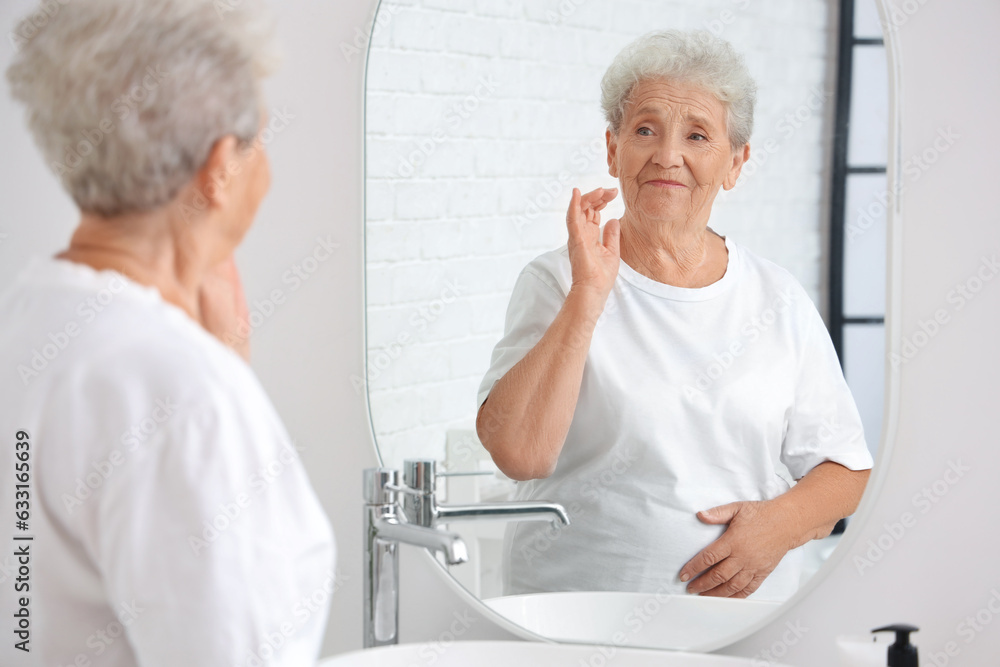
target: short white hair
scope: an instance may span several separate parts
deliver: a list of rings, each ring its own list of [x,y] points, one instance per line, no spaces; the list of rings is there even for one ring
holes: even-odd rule
[[[730,43],[704,30],[685,31],[679,30],[666,30],[646,34],[625,47],[616,57],[602,79],[602,107],[610,129],[618,135],[632,91],[639,82],[662,79],[698,86],[715,96],[726,107],[726,123],[731,147],[734,152],[748,143],[752,133],[754,111],[757,95],[757,85],[746,66],[744,59]]]
[[[226,135],[235,135],[243,148],[253,141],[258,131],[263,107],[260,79],[274,71],[278,62],[272,19],[259,3],[244,0],[43,0],[38,9],[23,19],[11,35],[18,52],[6,73],[13,97],[25,104],[28,124],[43,155],[81,211],[109,217],[132,211],[156,209],[170,202],[203,164],[215,142]]]

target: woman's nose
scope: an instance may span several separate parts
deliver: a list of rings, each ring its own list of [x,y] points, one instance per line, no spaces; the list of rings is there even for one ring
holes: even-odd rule
[[[668,133],[661,138],[656,147],[653,157],[654,163],[663,168],[667,168],[679,166],[683,165],[683,144],[682,139],[673,135]]]

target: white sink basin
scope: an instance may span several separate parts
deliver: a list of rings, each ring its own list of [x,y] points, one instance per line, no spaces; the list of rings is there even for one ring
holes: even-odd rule
[[[605,646],[563,645],[509,641],[466,641],[468,642],[406,644],[354,652],[321,661],[317,667],[403,667],[432,664],[436,667],[547,667],[578,667],[582,665],[613,665],[617,667],[750,667],[761,663],[752,659],[676,652],[652,651]],[[769,667],[789,667],[769,662]]]
[[[554,640],[636,647],[687,650],[700,650],[758,621],[779,607],[781,603],[689,595],[653,595],[637,593],[599,592],[565,592],[510,596],[484,600],[485,604],[513,622],[537,634]]]

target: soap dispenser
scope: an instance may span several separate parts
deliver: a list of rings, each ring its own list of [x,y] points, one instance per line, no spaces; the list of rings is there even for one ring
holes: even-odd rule
[[[917,648],[909,640],[909,633],[919,631],[917,627],[905,624],[894,624],[872,630],[873,633],[880,632],[896,632],[895,642],[889,646],[887,652],[888,660],[887,667],[919,667]]]

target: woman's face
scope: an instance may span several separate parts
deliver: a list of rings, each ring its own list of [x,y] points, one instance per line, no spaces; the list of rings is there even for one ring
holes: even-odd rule
[[[609,173],[620,180],[627,215],[654,222],[669,222],[673,225],[702,228],[707,225],[712,203],[720,187],[731,189],[735,184],[743,163],[749,158],[749,144],[735,154],[731,149],[723,104],[702,88],[683,83],[657,79],[639,82],[631,93],[622,124],[617,136],[609,130],[607,134]]]

